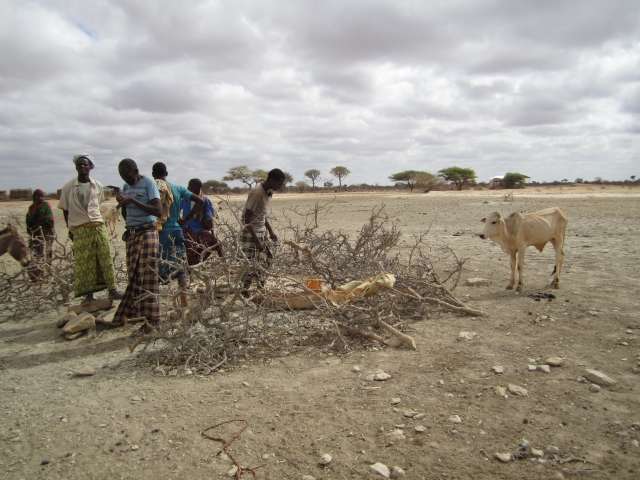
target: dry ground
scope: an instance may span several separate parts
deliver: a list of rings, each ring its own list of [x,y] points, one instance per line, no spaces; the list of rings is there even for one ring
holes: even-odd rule
[[[247,419],[248,428],[230,450],[246,466],[264,465],[255,472],[260,479],[301,479],[304,474],[325,480],[373,478],[367,467],[375,461],[404,468],[407,479],[640,479],[640,418],[639,375],[634,372],[640,353],[639,281],[640,275],[640,195],[626,189],[517,192],[514,204],[503,203],[500,192],[338,195],[321,223],[352,231],[365,221],[372,207],[385,203],[389,215],[397,216],[406,236],[430,227],[432,241],[446,242],[468,260],[464,277],[481,276],[490,280],[488,287],[459,287],[455,294],[490,314],[485,318],[465,318],[440,314],[411,325],[419,350],[356,351],[340,356],[314,349],[264,362],[254,362],[208,377],[163,377],[133,366],[127,348],[127,330],[106,331],[71,342],[63,341],[54,325],[55,314],[0,324],[0,477],[8,479],[198,479],[227,478],[231,462],[217,454],[219,446],[199,433],[210,425],[236,418]],[[497,247],[472,235],[480,229],[479,219],[492,211],[532,210],[557,205],[569,213],[565,271],[556,300],[536,302],[526,294],[542,290],[552,269],[553,249],[539,254],[530,249],[526,264],[525,291],[521,296],[503,289],[508,279],[508,260]],[[541,463],[525,460],[504,464],[493,459],[494,452],[513,451],[524,437],[536,448],[559,447],[560,455]],[[619,381],[616,386],[596,392],[577,380],[586,366],[600,369]],[[308,206],[327,196],[284,195],[274,200],[274,214],[294,205]],[[548,373],[527,371],[527,364],[550,355],[565,357],[565,365]],[[512,383],[527,388],[528,397],[499,397],[493,387]],[[368,382],[364,377],[379,368],[393,375],[387,382]],[[72,379],[68,372],[85,367],[96,368],[96,376]],[[404,423],[405,439],[390,440],[389,431]],[[478,332],[472,341],[456,341],[461,330]],[[334,457],[328,468],[317,465],[322,452]],[[418,420],[403,417],[408,408],[425,414]],[[493,365],[503,365],[505,373],[497,376],[490,371]],[[448,420],[454,413],[463,419],[459,425]],[[413,431],[417,424],[427,427],[423,434]],[[392,397],[401,397],[398,407],[391,406]],[[25,205],[7,204],[10,209],[24,209]]]

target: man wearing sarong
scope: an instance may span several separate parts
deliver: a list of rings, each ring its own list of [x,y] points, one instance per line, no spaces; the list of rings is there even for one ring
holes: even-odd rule
[[[128,282],[124,296],[115,314],[113,324],[122,326],[129,319],[144,317],[146,321],[142,328],[143,333],[149,331],[151,327],[158,325],[160,321],[158,262],[159,258],[159,242],[156,221],[161,215],[160,195],[156,184],[152,179],[140,175],[135,161],[127,158],[118,163],[119,174],[126,183],[116,197],[126,222],[126,230],[124,236],[126,243],[126,255]]]
[[[285,183],[285,175],[281,169],[273,169],[268,174],[266,181],[258,184],[249,194],[243,210],[243,231],[241,241],[243,252],[252,263],[250,268],[242,275],[242,296],[248,296],[251,284],[255,280],[258,288],[263,289],[265,282],[265,270],[269,267],[272,255],[267,242],[267,232],[272,242],[277,243],[278,239],[267,218],[267,211],[274,191],[278,191],[282,189]]]
[[[182,291],[181,301],[186,304],[186,296],[184,292],[188,285],[185,238],[182,227],[179,223],[180,215],[180,207],[183,200],[187,199],[201,206],[204,203],[202,199],[185,188],[167,181],[168,172],[165,164],[157,161],[152,168],[152,175],[156,181],[166,183],[171,190],[172,202],[169,209],[169,215],[162,227],[159,238],[161,255],[160,278],[162,282],[168,282],[175,276]]]
[[[44,192],[40,189],[36,189],[33,193],[33,203],[29,206],[26,218],[27,233],[29,234],[29,246],[33,262],[29,267],[28,272],[29,276],[32,281],[36,281],[42,279],[46,271],[43,267],[51,262],[55,235],[53,214],[50,206],[46,200]]]
[[[187,261],[190,266],[195,265],[204,261],[210,256],[214,249],[219,257],[223,257],[223,252],[222,247],[215,235],[213,221],[215,214],[214,206],[210,199],[201,195],[202,187],[202,183],[200,179],[194,178],[189,181],[188,185],[188,189],[192,194],[202,198],[203,202],[202,206],[199,206],[191,199],[184,198],[181,205],[182,218],[180,221],[183,229],[186,243]]]
[[[109,237],[100,210],[100,205],[104,200],[103,185],[90,177],[90,171],[95,167],[92,161],[87,155],[78,155],[73,159],[77,173],[77,177],[66,184],[62,189],[58,207],[63,210],[64,218],[69,230],[69,236],[73,243],[73,250],[75,273],[74,287],[75,297],[85,296],[84,302],[92,302],[94,293],[105,289],[109,289],[109,296],[113,299],[122,298],[116,289],[114,271],[110,249]]]

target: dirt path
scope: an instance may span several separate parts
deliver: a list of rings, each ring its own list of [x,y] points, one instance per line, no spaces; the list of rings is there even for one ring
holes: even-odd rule
[[[436,315],[411,325],[419,347],[416,352],[389,349],[353,352],[339,356],[317,350],[244,366],[209,377],[165,377],[132,367],[127,347],[127,331],[107,331],[69,343],[61,340],[52,318],[32,318],[0,325],[0,471],[6,479],[134,479],[142,478],[187,479],[229,478],[230,460],[218,455],[219,445],[200,436],[204,428],[229,419],[245,418],[248,428],[230,449],[244,466],[259,466],[257,479],[301,479],[304,474],[323,479],[373,479],[368,466],[376,462],[403,467],[407,479],[640,479],[640,408],[638,363],[640,352],[640,226],[640,197],[633,195],[597,196],[587,193],[567,196],[518,195],[514,204],[505,204],[499,196],[453,195],[338,196],[322,224],[353,231],[363,223],[372,207],[384,202],[388,213],[399,218],[405,235],[429,228],[432,239],[447,243],[468,260],[464,277],[481,276],[491,281],[487,287],[460,287],[455,294],[490,314],[483,320]],[[566,268],[556,300],[536,302],[526,295],[544,287],[553,266],[553,249],[540,254],[528,251],[524,295],[502,290],[508,279],[508,260],[498,248],[472,235],[480,229],[479,219],[492,211],[531,210],[557,204],[569,213]],[[558,447],[559,454],[547,452],[542,461],[522,460],[504,464],[492,458],[495,452],[513,452],[523,437],[535,448]],[[594,394],[589,384],[577,381],[587,367],[602,370],[618,382]],[[528,365],[552,355],[566,358],[563,366],[546,373],[526,370]],[[290,195],[275,201],[275,213],[295,205],[310,207],[318,198]],[[495,387],[513,383],[529,390],[526,397],[496,395]],[[364,377],[379,368],[393,376],[385,382],[370,382]],[[68,372],[88,367],[96,368],[95,376],[73,379]],[[473,341],[457,341],[461,330],[477,332]],[[331,453],[333,460],[326,468],[317,464],[322,453]],[[418,419],[405,417],[405,409],[425,415]],[[498,376],[490,370],[496,364],[506,371]],[[450,416],[459,415],[461,423],[450,422]],[[404,434],[392,433],[401,424]]]

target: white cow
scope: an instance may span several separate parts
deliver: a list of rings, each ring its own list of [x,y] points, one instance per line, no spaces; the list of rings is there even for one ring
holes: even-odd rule
[[[510,255],[511,265],[511,279],[506,289],[513,289],[516,281],[516,271],[518,276],[517,291],[521,291],[523,284],[523,271],[525,251],[528,246],[535,246],[541,253],[547,242],[551,243],[555,250],[555,266],[552,274],[553,278],[550,287],[559,288],[559,279],[564,259],[564,252],[563,248],[568,220],[566,215],[560,208],[553,207],[531,213],[513,213],[504,219],[497,211],[481,220],[485,225],[484,230],[480,237],[490,239],[497,243],[504,251]]]

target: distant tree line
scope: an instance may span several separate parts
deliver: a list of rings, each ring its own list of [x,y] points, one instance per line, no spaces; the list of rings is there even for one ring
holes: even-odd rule
[[[405,170],[396,172],[387,177],[394,183],[394,187],[381,187],[377,185],[361,184],[347,186],[350,190],[405,188],[412,192],[416,189],[423,192],[427,192],[436,189],[446,189],[451,188],[459,190],[476,186],[482,187],[516,189],[526,187],[530,177],[524,173],[516,172],[508,172],[502,177],[493,178],[489,183],[478,183],[476,172],[472,168],[456,166],[451,166],[440,170],[435,174],[425,170]],[[290,173],[285,172],[286,180],[285,184],[295,186],[296,190],[302,192],[321,188],[334,189],[334,178],[337,183],[337,189],[348,188],[344,181],[351,173],[350,169],[344,166],[338,165],[328,170],[329,177],[323,177],[321,170],[314,168],[304,171],[304,178],[296,181]],[[238,182],[250,189],[266,179],[268,172],[262,169],[252,169],[245,165],[230,168],[221,180],[208,180],[203,184],[208,193],[240,192],[242,188],[231,188],[227,182]],[[608,182],[597,176],[593,181],[589,182],[581,178],[576,178],[574,183],[593,183],[597,184],[608,183],[618,184],[622,182]],[[548,184],[569,184],[569,180],[565,178],[560,181],[545,183]],[[625,183],[640,183],[633,174]],[[539,181],[529,183],[539,185]]]

